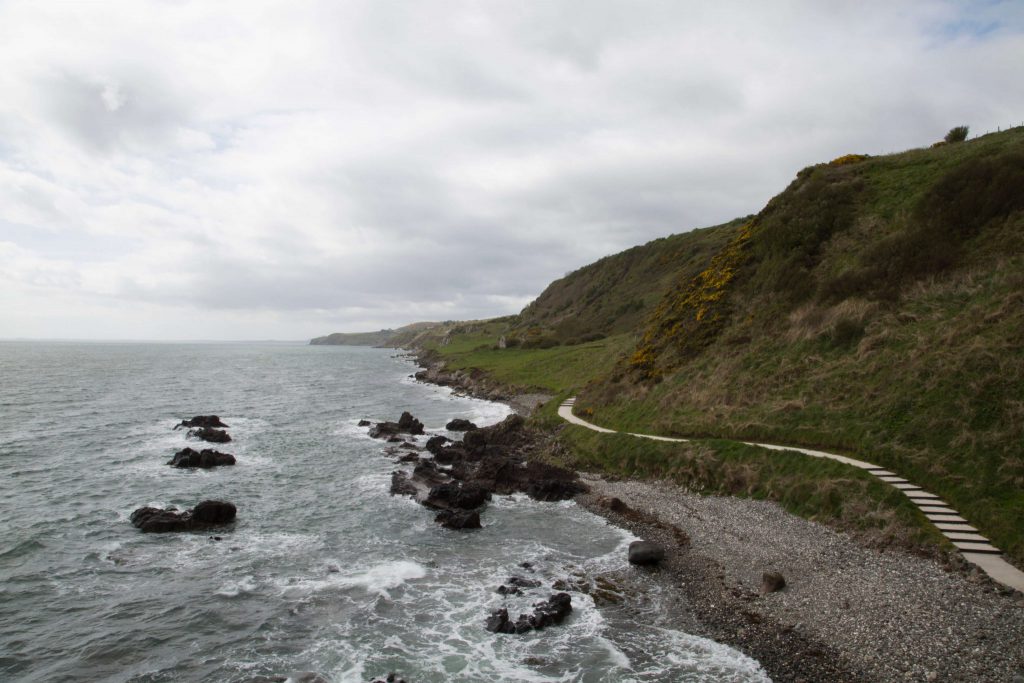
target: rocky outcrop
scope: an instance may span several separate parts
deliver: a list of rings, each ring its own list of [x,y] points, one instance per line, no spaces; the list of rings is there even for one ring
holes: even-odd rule
[[[434,520],[446,528],[455,530],[472,529],[480,529],[481,525],[479,512],[475,510],[443,510],[436,515]]]
[[[214,467],[236,465],[236,459],[234,455],[210,449],[205,449],[197,451],[188,447],[177,452],[167,464],[179,468],[199,468],[206,469]]]
[[[474,430],[478,428],[476,424],[468,420],[460,418],[456,418],[448,422],[445,427],[449,431],[467,431]]]
[[[494,611],[486,621],[485,628],[493,633],[520,634],[562,623],[572,610],[571,597],[566,593],[552,594],[547,600],[535,604],[532,615],[521,614],[516,621],[512,622],[505,608]]]
[[[212,443],[226,443],[232,440],[229,434],[225,431],[221,429],[217,429],[210,427],[191,428],[187,434],[188,437],[200,439]]]
[[[391,494],[411,495],[424,506],[447,513],[476,510],[485,505],[493,493],[504,494],[523,492],[537,500],[550,501],[564,500],[586,491],[575,472],[527,459],[523,454],[533,447],[534,435],[527,430],[520,415],[512,415],[494,426],[467,431],[461,443],[437,435],[426,442],[426,450],[433,455],[433,459],[420,459],[412,473],[398,471],[392,474]],[[476,528],[479,521],[452,514],[438,514],[437,521],[451,528]],[[466,520],[477,524],[463,524]]]
[[[200,530],[234,521],[236,514],[236,505],[225,501],[207,500],[199,503],[191,510],[180,512],[174,507],[165,509],[146,507],[135,510],[130,517],[131,524],[145,532],[157,533]]]
[[[369,433],[370,437],[388,439],[396,437],[400,434],[420,435],[424,434],[424,424],[415,418],[408,412],[403,412],[398,421],[393,423],[389,421],[377,423],[370,428]]]
[[[188,428],[225,428],[229,426],[222,422],[217,415],[199,415],[189,419],[182,420],[174,429],[178,429],[183,427]]]

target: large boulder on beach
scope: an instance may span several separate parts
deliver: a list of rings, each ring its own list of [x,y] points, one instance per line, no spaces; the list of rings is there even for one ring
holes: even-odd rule
[[[159,533],[205,529],[211,526],[227,524],[234,521],[237,510],[234,504],[224,501],[207,500],[200,503],[193,509],[182,512],[174,508],[165,509],[149,507],[137,508],[130,516],[131,523],[144,532]]]
[[[188,430],[187,437],[196,438],[213,443],[226,443],[232,440],[229,434],[225,431],[221,429],[217,429],[210,427],[201,427]]]
[[[190,419],[182,420],[174,429],[183,428],[225,428],[229,426],[222,422],[217,415],[197,415]]]
[[[179,468],[199,468],[206,469],[221,466],[231,466],[236,464],[236,459],[234,455],[210,449],[205,449],[197,451],[188,447],[177,452],[167,464]]]
[[[665,557],[665,550],[659,545],[650,541],[639,540],[630,543],[628,551],[628,560],[631,564],[648,566],[660,563]]]
[[[455,418],[446,424],[445,429],[449,431],[467,431],[474,430],[478,428],[476,424],[468,420],[460,418]]]

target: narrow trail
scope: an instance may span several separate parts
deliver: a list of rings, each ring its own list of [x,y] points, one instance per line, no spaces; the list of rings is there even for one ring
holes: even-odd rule
[[[870,463],[840,455],[809,449],[750,442],[740,442],[748,445],[779,451],[793,451],[812,457],[829,459],[864,470],[901,491],[920,509],[925,516],[961,553],[965,559],[981,569],[996,582],[1024,593],[1024,573],[1003,559],[1002,552],[956,511],[934,494],[925,491],[895,473]],[[558,415],[568,422],[601,433],[617,433],[616,431],[595,425],[574,415],[572,411],[575,401],[574,397],[566,400],[559,406]],[[691,441],[690,439],[624,432],[630,436],[659,441],[681,443]]]

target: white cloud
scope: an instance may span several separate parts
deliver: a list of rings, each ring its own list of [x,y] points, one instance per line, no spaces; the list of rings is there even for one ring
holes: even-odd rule
[[[1024,9],[1011,2],[846,2],[722,3],[568,1],[511,3],[443,2],[150,2],[50,3],[12,0],[0,6],[0,336],[302,338],[339,329],[364,329],[430,318],[464,318],[512,313],[562,273],[634,243],[755,212],[805,165],[852,151],[879,153],[927,144],[962,122],[978,133],[1019,122],[1024,96],[1016,81],[1024,55]]]

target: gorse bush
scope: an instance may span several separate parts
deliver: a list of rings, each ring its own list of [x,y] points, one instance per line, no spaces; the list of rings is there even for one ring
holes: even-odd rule
[[[966,140],[969,130],[968,126],[958,126],[951,129],[945,136],[944,141],[948,143],[962,142]]]

